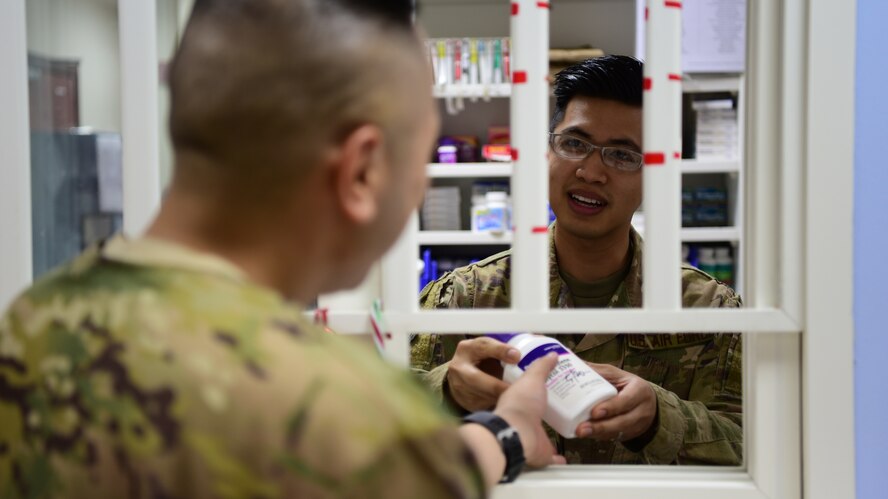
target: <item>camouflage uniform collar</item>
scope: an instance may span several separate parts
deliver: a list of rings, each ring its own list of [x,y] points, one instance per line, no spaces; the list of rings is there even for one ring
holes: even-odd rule
[[[640,308],[642,304],[642,297],[641,293],[642,285],[641,267],[643,258],[643,240],[634,227],[630,227],[630,250],[632,254],[629,271],[626,277],[616,290],[609,303],[607,308]],[[573,308],[574,304],[568,287],[560,275],[555,247],[554,233],[555,227],[555,221],[550,225],[549,236],[550,303],[551,308]]]
[[[642,304],[642,279],[641,268],[643,257],[643,240],[636,230],[630,226],[630,250],[632,254],[629,272],[610,300],[607,308],[640,308]],[[554,221],[549,230],[550,308],[573,308],[574,304],[568,287],[560,276],[555,248],[554,236],[555,224]],[[586,334],[573,350],[577,352],[587,350],[611,340],[618,335],[615,334]]]
[[[643,251],[643,239],[634,228],[630,226],[630,250],[632,254],[629,270],[626,277],[616,291],[608,306],[610,308],[618,307],[623,308],[642,308],[642,273]]]
[[[101,249],[101,255],[104,259],[133,265],[172,268],[219,275],[239,281],[245,280],[245,273],[230,262],[220,257],[207,253],[203,253],[172,242],[154,238],[143,237],[131,240],[122,234],[118,234],[106,242]]]

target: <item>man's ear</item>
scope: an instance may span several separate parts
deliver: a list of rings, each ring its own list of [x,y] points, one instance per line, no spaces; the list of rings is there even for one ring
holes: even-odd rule
[[[347,218],[356,223],[366,223],[373,220],[377,215],[380,197],[385,184],[387,171],[384,150],[385,145],[383,131],[375,124],[365,124],[354,129],[341,141],[332,164],[334,189],[339,207]]]

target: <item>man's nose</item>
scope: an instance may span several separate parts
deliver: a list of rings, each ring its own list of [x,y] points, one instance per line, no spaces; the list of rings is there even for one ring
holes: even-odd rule
[[[603,163],[600,149],[596,149],[591,154],[581,161],[575,173],[578,178],[586,182],[593,183],[604,183],[607,181],[608,167]]]

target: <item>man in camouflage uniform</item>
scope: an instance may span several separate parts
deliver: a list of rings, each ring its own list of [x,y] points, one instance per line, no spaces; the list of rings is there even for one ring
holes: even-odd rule
[[[631,226],[631,216],[641,203],[641,63],[628,57],[610,56],[580,63],[558,74],[555,84],[556,106],[551,128],[550,152],[550,202],[558,220],[550,229],[550,307],[642,307],[642,239]],[[570,463],[659,464],[703,464],[736,465],[742,464],[742,352],[739,334],[598,334],[554,335],[619,388],[619,395],[593,409],[590,422],[581,425],[576,439],[566,439],[551,433],[557,447]],[[412,346],[412,367],[426,374],[426,380],[456,410],[477,410],[493,405],[504,388],[499,361],[516,362],[517,351],[486,337],[461,341],[464,337],[431,334],[415,336]],[[511,250],[448,273],[428,286],[421,293],[421,308],[504,308],[510,305]],[[682,266],[682,299],[684,307],[740,307],[742,301],[731,289],[694,267]]]
[[[306,322],[301,306],[320,294],[353,285],[393,241],[420,200],[425,182],[425,161],[438,130],[422,45],[410,24],[410,3],[348,0],[198,0],[170,73],[172,137],[176,152],[176,174],[157,217],[144,237],[132,240],[119,236],[92,248],[24,291],[0,320],[0,498],[85,497],[478,497],[498,481],[508,460],[494,434],[478,423],[459,426],[410,375],[385,364],[372,352]],[[556,361],[552,357],[532,366],[529,375],[505,394],[494,412],[517,431],[528,465],[559,462],[539,421],[545,406],[544,380]]]

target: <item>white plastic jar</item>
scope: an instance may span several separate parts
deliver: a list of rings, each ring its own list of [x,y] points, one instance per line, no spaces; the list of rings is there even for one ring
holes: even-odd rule
[[[580,423],[589,419],[592,408],[598,404],[613,397],[617,394],[616,388],[603,378],[582,360],[558,341],[550,337],[526,334],[489,334],[488,336],[503,342],[519,350],[521,357],[517,364],[503,364],[504,371],[503,380],[511,384],[518,379],[532,362],[554,351],[559,357],[557,364],[547,378],[548,407],[542,419],[565,438],[576,438],[575,431]]]
[[[503,191],[490,191],[485,194],[487,210],[489,218],[487,229],[492,232],[499,233],[505,232],[510,229],[508,225],[509,221],[508,212],[507,194]]]

